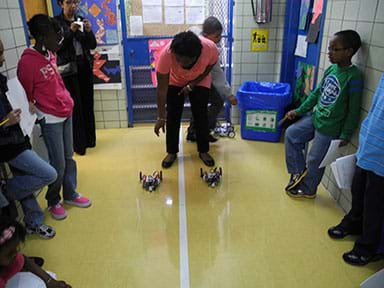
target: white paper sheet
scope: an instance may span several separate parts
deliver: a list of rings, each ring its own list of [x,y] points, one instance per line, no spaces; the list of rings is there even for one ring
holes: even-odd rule
[[[204,0],[186,0],[185,2],[185,6],[204,6],[205,3]]]
[[[307,57],[307,49],[308,43],[306,40],[306,35],[298,35],[297,40],[296,48],[295,53],[296,56],[299,56],[305,58]]]
[[[200,6],[202,7],[186,7],[186,24],[202,24],[204,21],[205,20],[204,7]]]
[[[163,22],[162,17],[162,6],[143,6],[143,23],[161,23]]]
[[[130,29],[130,35],[143,35],[143,21],[142,16],[131,16],[129,17]]]
[[[346,156],[336,159],[332,164],[331,162],[331,168],[336,180],[337,184],[340,189],[350,189],[352,184],[352,181],[355,170],[356,162],[356,158],[355,154],[354,154]]]
[[[166,5],[165,10],[165,23],[168,24],[184,24],[184,7],[167,7]]]
[[[36,115],[29,112],[29,105],[24,89],[21,84],[17,78],[14,78],[7,81],[8,89],[9,89],[7,93],[7,97],[13,109],[21,109],[21,119],[19,124],[25,136],[26,135],[31,136],[33,128],[35,124],[36,119]]]
[[[325,167],[333,162],[337,159],[340,154],[339,145],[340,144],[342,140],[338,139],[336,140],[332,140],[329,147],[327,152],[325,156],[319,166],[319,168],[321,168]]]
[[[184,6],[184,0],[164,0],[164,5],[165,7],[170,6]]]
[[[142,0],[142,6],[161,6],[162,4],[162,0]]]

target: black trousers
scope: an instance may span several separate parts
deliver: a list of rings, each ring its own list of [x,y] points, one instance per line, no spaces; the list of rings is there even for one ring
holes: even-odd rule
[[[209,146],[208,137],[209,133],[207,111],[208,100],[210,89],[204,87],[196,86],[189,95],[190,105],[191,103],[191,109],[194,120],[194,124],[196,128],[196,132],[197,148],[200,153],[205,153],[209,151]],[[181,87],[171,86],[168,87],[167,100],[167,112],[166,135],[166,143],[167,153],[176,154],[179,150],[179,135],[181,119],[184,105],[184,95],[177,95],[181,91]]]
[[[96,144],[96,135],[94,111],[94,101],[93,78],[93,74],[88,63],[83,60],[77,61],[78,73],[74,75],[63,77],[64,83],[74,101],[73,120],[73,133],[74,151],[80,153],[85,152],[87,147],[94,147]]]
[[[208,106],[208,126],[209,130],[214,130],[216,126],[217,120],[217,118],[223,107],[224,103],[224,101],[217,91],[214,87],[215,86],[211,86],[211,88],[208,99],[208,104],[209,102],[210,106]],[[195,118],[191,117],[190,122],[190,124],[188,128],[188,132],[193,133],[197,132],[196,131],[194,124],[194,119]]]
[[[371,255],[376,253],[382,239],[381,238],[384,227],[384,178],[372,172],[356,166],[355,174],[354,174],[351,191],[352,193],[352,206],[350,211],[344,218],[341,223],[342,226],[347,229],[358,233],[361,232],[361,236],[355,241],[354,249],[362,255]]]

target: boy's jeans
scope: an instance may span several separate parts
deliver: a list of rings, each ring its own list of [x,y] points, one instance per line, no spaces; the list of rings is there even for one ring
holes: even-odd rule
[[[289,174],[297,174],[303,172],[306,166],[304,152],[306,143],[313,139],[313,141],[308,155],[307,164],[308,173],[303,180],[302,184],[304,187],[306,193],[311,194],[315,194],[317,190],[317,187],[321,181],[325,168],[318,168],[321,162],[326,154],[330,144],[333,139],[337,139],[337,137],[330,136],[319,133],[321,132],[316,131],[312,123],[311,115],[307,115],[286,129],[285,140],[286,163]]]
[[[28,149],[19,154],[13,159],[8,162],[11,167],[13,174],[13,178],[7,180],[7,195],[12,199],[19,200],[22,206],[24,217],[24,222],[29,226],[36,227],[43,224],[43,213],[33,193],[54,182],[57,177],[56,170],[45,161],[38,156],[34,151]]]
[[[46,197],[49,207],[53,206],[59,203],[61,199],[60,194],[61,187],[63,187],[63,196],[64,200],[72,200],[79,195],[76,191],[77,181],[77,172],[76,163],[73,159],[73,146],[72,123],[72,118],[70,117],[63,122],[51,124],[48,124],[43,121],[41,123],[41,127],[42,133],[48,152],[50,163],[56,170],[58,175],[56,181],[49,185]]]

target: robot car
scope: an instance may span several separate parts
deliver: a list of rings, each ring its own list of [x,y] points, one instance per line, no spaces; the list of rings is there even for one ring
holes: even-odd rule
[[[225,137],[234,138],[236,134],[235,135],[234,127],[231,123],[227,122],[223,123],[218,123],[218,124],[214,130],[214,134],[221,137]]]
[[[143,175],[141,171],[140,170],[139,176],[141,184],[142,182],[142,187],[148,191],[151,192],[155,191],[158,186],[159,186],[163,178],[162,177],[162,171],[154,171],[152,175]]]
[[[213,188],[217,186],[219,183],[221,179],[222,173],[222,168],[220,167],[218,168],[216,167],[214,168],[207,172],[208,171],[203,171],[202,167],[200,170],[200,175],[201,177],[208,185],[209,186]]]

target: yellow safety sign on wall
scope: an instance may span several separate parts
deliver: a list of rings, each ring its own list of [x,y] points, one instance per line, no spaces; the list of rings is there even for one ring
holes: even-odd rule
[[[251,41],[251,50],[254,51],[267,51],[268,49],[268,29],[254,29],[252,30]]]

